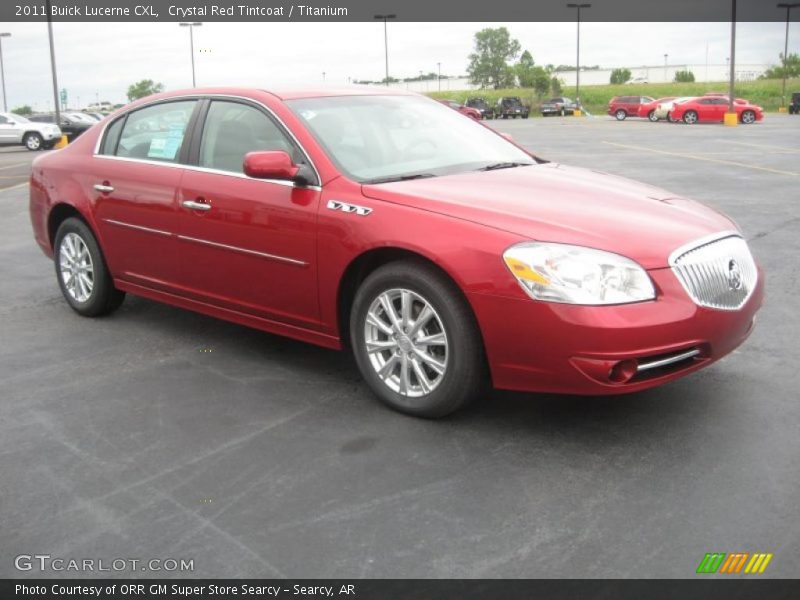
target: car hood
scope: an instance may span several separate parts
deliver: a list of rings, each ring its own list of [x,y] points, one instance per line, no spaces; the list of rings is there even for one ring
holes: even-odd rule
[[[605,173],[553,163],[484,172],[471,172],[433,178],[362,186],[363,194],[370,198],[400,204],[455,217],[513,233],[527,239],[581,245],[617,253],[633,259],[647,269],[667,267],[669,255],[678,247],[707,235],[736,229],[735,224],[726,216],[697,202],[677,196],[661,189]]]

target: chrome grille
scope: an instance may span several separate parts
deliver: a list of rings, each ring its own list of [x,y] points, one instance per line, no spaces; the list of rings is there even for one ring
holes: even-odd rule
[[[723,237],[700,240],[675,251],[670,258],[670,264],[678,279],[696,304],[706,307],[723,310],[736,310],[745,304],[755,288],[757,280],[757,268],[745,240],[736,234],[727,234]]]

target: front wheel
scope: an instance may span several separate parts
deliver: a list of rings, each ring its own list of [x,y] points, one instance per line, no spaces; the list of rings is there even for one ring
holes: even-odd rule
[[[741,115],[741,120],[743,124],[753,124],[756,120],[756,116],[754,112],[750,110],[745,110]]]
[[[22,142],[29,151],[37,151],[43,148],[43,138],[39,133],[31,132],[26,134]]]
[[[68,218],[58,228],[55,239],[55,267],[58,282],[64,297],[72,309],[83,316],[93,317],[113,312],[124,300],[125,294],[115,288],[96,239],[87,225],[78,218]]]
[[[383,266],[368,276],[358,290],[351,310],[350,333],[354,356],[364,379],[381,401],[397,411],[416,416],[430,418],[442,417],[466,405],[483,391],[487,381],[481,337],[471,309],[455,284],[431,266],[418,261],[398,261]]]
[[[648,117],[649,121],[653,122],[657,122],[659,120],[657,116],[656,115],[654,110],[652,110],[648,113]]]

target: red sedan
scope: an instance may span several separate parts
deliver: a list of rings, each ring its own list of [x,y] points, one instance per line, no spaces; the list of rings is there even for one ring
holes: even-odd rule
[[[698,122],[722,122],[729,105],[729,97],[719,96],[702,96],[683,103],[676,104],[671,111],[671,117],[676,120],[682,120],[690,125]],[[763,108],[741,99],[735,99],[734,104],[734,109],[740,122],[750,124],[763,119]]]
[[[437,100],[441,103],[464,115],[479,121],[482,117],[481,113],[478,109],[471,107],[465,106],[453,101],[447,100]]]
[[[350,348],[369,387],[390,407],[416,416],[437,417],[454,411],[492,385],[503,389],[590,394],[616,394],[654,387],[707,366],[733,350],[749,335],[763,295],[763,278],[741,234],[729,218],[692,200],[615,176],[543,161],[483,126],[425,97],[388,90],[270,91],[220,88],[158,94],[131,104],[88,131],[69,147],[35,159],[31,174],[30,211],[36,242],[54,262],[57,281],[67,303],[80,315],[94,317],[114,311],[129,293],[330,348]]]
[[[660,120],[655,111],[659,104],[675,100],[675,97],[663,97],[646,103],[642,103],[638,108],[638,116],[641,118],[646,118],[652,122]]]

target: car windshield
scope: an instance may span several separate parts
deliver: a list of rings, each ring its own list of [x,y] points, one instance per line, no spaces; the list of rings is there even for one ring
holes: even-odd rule
[[[535,159],[486,127],[428,98],[409,96],[371,95],[310,98],[286,101],[288,105],[302,120],[341,170],[351,178],[362,183],[378,183],[413,178],[439,176],[472,170],[536,164]]]
[[[471,99],[467,102],[467,106],[478,108],[485,108],[488,106],[485,100],[481,99]]]
[[[22,116],[15,113],[10,113],[10,117],[11,115],[17,122],[24,123],[28,123],[30,122],[27,118]]]

